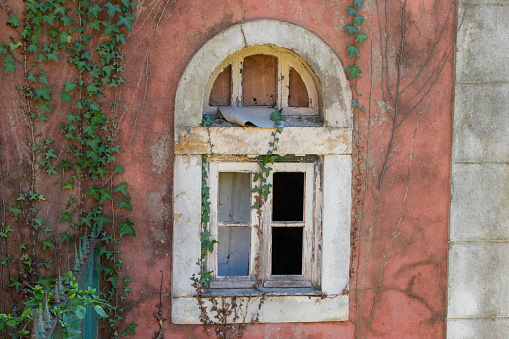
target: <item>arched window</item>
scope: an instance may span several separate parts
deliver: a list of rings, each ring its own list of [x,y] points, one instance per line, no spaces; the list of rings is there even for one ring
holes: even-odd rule
[[[204,106],[204,113],[213,115],[227,107],[274,107],[283,108],[284,115],[306,115],[319,116],[319,100],[315,82],[315,78],[310,68],[303,59],[288,50],[274,46],[256,46],[245,48],[229,56],[215,69],[205,87]]]
[[[258,317],[261,322],[313,321],[344,320],[348,319],[348,271],[350,254],[351,166],[351,98],[343,68],[334,52],[317,36],[299,26],[273,20],[255,20],[233,26],[209,40],[192,58],[180,80],[175,101],[175,143],[172,308],[173,323],[200,323],[200,313],[189,278],[200,271],[196,263],[201,251],[200,238],[202,155],[211,153],[211,143],[214,154],[208,157],[207,184],[210,188],[211,218],[208,227],[214,239],[220,241],[206,260],[207,269],[213,271],[210,293],[220,296],[251,296],[252,301],[262,293],[267,295]],[[257,159],[267,153],[274,125],[265,126],[258,119],[281,107],[287,119],[278,144],[279,160],[273,164],[268,181],[273,187],[260,215],[250,207],[256,202],[252,192],[258,169]],[[212,117],[215,122],[207,127],[200,125],[204,116]],[[255,276],[263,281],[259,290],[253,290]],[[237,123],[252,122],[254,126],[240,127]],[[264,234],[257,236],[259,230]]]

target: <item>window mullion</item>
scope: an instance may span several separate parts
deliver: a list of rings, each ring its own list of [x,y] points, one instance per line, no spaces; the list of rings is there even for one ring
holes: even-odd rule
[[[236,107],[240,107],[243,105],[242,88],[242,73],[243,55],[237,54],[232,61],[232,91],[231,106]]]

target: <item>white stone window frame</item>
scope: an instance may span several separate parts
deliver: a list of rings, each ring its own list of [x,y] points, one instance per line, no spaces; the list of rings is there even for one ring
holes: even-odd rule
[[[179,324],[200,324],[200,312],[190,278],[200,272],[197,263],[201,250],[200,239],[202,155],[210,152],[209,140],[214,146],[214,153],[227,156],[258,156],[266,153],[271,134],[275,130],[252,127],[201,127],[204,110],[204,92],[214,70],[230,55],[247,47],[260,46],[275,46],[292,51],[303,59],[315,75],[320,108],[323,125],[319,127],[285,127],[278,145],[278,154],[320,156],[323,162],[322,169],[323,191],[320,272],[320,291],[316,293],[280,290],[267,293],[257,319],[263,323],[341,321],[348,320],[349,299],[348,292],[350,252],[351,202],[351,162],[352,119],[351,96],[344,70],[336,54],[316,35],[300,26],[275,20],[262,19],[245,22],[232,26],[216,35],[203,45],[192,58],[180,79],[175,100],[175,145],[173,203],[174,208],[172,266],[172,322]],[[234,295],[248,297],[250,292],[224,290],[222,296],[227,298]],[[250,303],[255,303],[262,297],[251,293]],[[257,307],[251,307],[249,317],[254,315]]]
[[[249,223],[231,222],[224,223],[218,220],[218,210],[219,172],[242,172],[250,174],[251,189],[260,185],[260,181],[252,182],[253,172],[259,172],[259,165],[255,162],[243,161],[231,162],[215,161],[211,159],[209,164],[208,177],[211,207],[209,229],[212,239],[218,240],[218,227],[250,227],[249,272],[247,276],[218,276],[218,252],[216,244],[216,250],[208,255],[206,265],[208,270],[213,270],[211,286],[212,293],[214,288],[251,288],[256,282],[255,276],[256,256],[260,256],[260,274],[258,278],[262,281],[262,286],[266,288],[280,287],[285,288],[299,287],[304,288],[320,285],[319,265],[321,254],[320,248],[321,222],[321,214],[318,210],[322,204],[320,188],[321,174],[319,161],[291,162],[277,162],[270,165],[272,169],[266,183],[273,184],[273,174],[280,172],[299,172],[304,174],[304,192],[303,221],[282,222],[272,221],[273,195],[271,191],[261,211],[260,219],[256,209],[251,209]],[[303,233],[302,246],[302,274],[296,275],[271,275],[272,233],[272,227],[292,227],[302,227]],[[254,194],[250,192],[250,207],[255,203]],[[259,225],[262,235],[261,240],[257,235],[258,230],[254,226]]]
[[[244,58],[251,55],[256,55],[260,54],[273,56],[277,58],[276,97],[276,106],[283,109],[283,115],[319,115],[319,99],[313,75],[308,65],[300,58],[288,50],[273,46],[261,45],[263,46],[254,46],[245,48],[227,57],[213,72],[205,88],[205,92],[203,106],[204,112],[211,115],[216,114],[217,110],[223,106],[213,106],[209,105],[211,90],[216,80],[218,75],[231,65],[232,69],[231,82],[231,107],[244,107],[242,83],[243,85],[243,73],[242,71]],[[290,73],[292,67],[300,76],[307,90],[309,101],[309,107],[292,107],[288,105]]]

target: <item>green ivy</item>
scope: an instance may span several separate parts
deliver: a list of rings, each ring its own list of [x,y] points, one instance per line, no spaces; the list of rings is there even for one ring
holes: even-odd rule
[[[117,101],[108,102],[104,95],[109,89],[114,90],[124,83],[122,46],[126,44],[126,33],[132,30],[134,2],[130,0],[114,0],[95,3],[89,0],[27,0],[23,16],[11,15],[6,23],[17,35],[8,42],[0,42],[0,59],[5,74],[13,73],[23,78],[23,83],[15,85],[23,100],[21,110],[27,116],[31,137],[29,145],[31,153],[27,178],[28,191],[20,194],[8,208],[13,222],[3,222],[0,231],[0,243],[3,249],[8,249],[14,226],[29,228],[29,237],[19,242],[19,260],[7,250],[2,251],[1,264],[13,270],[33,287],[41,267],[49,270],[51,263],[40,260],[46,251],[57,251],[58,245],[75,241],[78,234],[88,233],[101,238],[101,265],[97,268],[103,276],[103,291],[114,338],[134,333],[135,324],[128,325],[124,331],[118,330],[123,320],[123,310],[119,305],[129,291],[130,278],[121,278],[120,238],[136,235],[134,224],[128,217],[117,217],[133,210],[127,182],[114,184],[116,177],[124,173],[123,165],[116,160],[121,148],[115,142],[118,130]],[[68,231],[58,233],[40,216],[41,202],[46,200],[43,193],[37,190],[36,175],[39,171],[48,176],[60,175],[65,178],[61,191],[69,200],[64,210],[60,211],[60,223],[69,226]],[[57,123],[50,113],[58,103],[68,104],[66,119],[59,123],[62,140],[53,140],[37,131],[49,130],[44,126]],[[60,82],[60,88],[54,86],[60,79],[51,79],[49,70],[64,67],[64,63],[74,68],[74,77]],[[20,285],[20,277],[12,277],[7,287],[16,290],[31,288]],[[24,301],[29,304],[36,294]]]

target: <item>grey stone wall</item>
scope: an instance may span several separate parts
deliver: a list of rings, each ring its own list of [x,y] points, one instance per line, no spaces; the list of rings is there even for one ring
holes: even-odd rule
[[[458,6],[458,24],[452,162],[448,289],[448,311],[447,332],[448,338],[509,338],[509,23],[509,2],[489,0],[485,2],[459,1]]]

